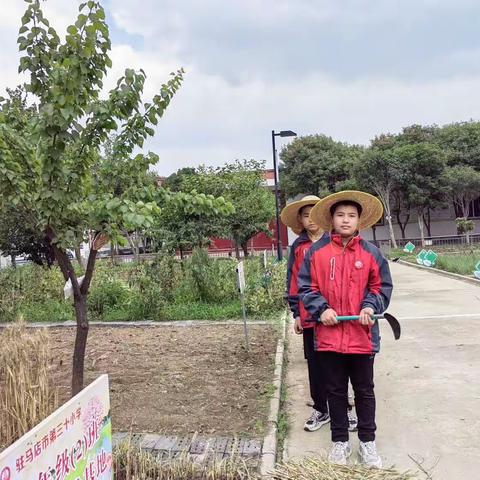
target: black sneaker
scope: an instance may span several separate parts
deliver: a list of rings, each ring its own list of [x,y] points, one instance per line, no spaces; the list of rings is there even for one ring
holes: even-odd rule
[[[312,432],[318,430],[324,425],[331,421],[328,413],[324,413],[314,410],[311,415],[306,421],[304,426],[304,430]]]

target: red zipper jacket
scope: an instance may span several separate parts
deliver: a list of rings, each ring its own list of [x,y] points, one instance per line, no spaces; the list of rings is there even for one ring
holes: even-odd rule
[[[310,320],[310,316],[298,296],[298,274],[303,263],[305,256],[312,244],[312,242],[305,229],[303,230],[297,239],[292,244],[288,261],[287,272],[287,279],[286,294],[289,306],[295,318],[300,316],[302,328],[311,328],[314,326],[314,322]]]
[[[393,287],[388,263],[377,247],[358,236],[351,239],[344,248],[340,234],[330,234],[315,243],[306,255],[298,276],[298,295],[315,324],[315,350],[320,351],[329,351],[352,354],[369,354],[379,352],[380,340],[378,321],[372,327],[362,325],[357,321],[345,321],[333,326],[326,326],[319,322],[320,315],[328,308],[334,309],[338,315],[358,315],[363,308],[371,307],[376,314],[384,313],[389,304]]]

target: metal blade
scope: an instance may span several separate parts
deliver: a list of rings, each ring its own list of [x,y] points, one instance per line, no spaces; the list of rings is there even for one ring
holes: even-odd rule
[[[394,336],[394,337],[397,341],[400,337],[401,335],[401,328],[400,324],[396,318],[392,315],[388,313],[384,313],[384,317],[388,322],[392,329]]]

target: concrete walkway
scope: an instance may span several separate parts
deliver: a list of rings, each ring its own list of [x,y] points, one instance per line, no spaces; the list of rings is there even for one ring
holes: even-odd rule
[[[480,287],[405,266],[390,263],[395,286],[394,295],[389,311],[402,321],[402,339],[395,341],[388,325],[381,326],[382,338],[381,354],[376,358],[377,446],[386,466],[394,465],[402,470],[418,468],[411,456],[427,470],[436,464],[432,474],[435,480],[480,478]],[[293,334],[289,328],[289,363],[287,369],[287,406],[290,424],[284,455],[286,459],[324,453],[330,448],[330,434],[328,425],[313,433],[303,432],[303,424],[311,409],[305,405],[309,398],[305,363],[303,356],[301,337]],[[355,451],[358,445],[357,433],[350,435]],[[354,452],[351,459],[357,458]]]

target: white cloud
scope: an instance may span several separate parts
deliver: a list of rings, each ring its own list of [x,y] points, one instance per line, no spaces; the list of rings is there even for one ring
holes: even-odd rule
[[[187,71],[184,83],[158,127],[156,137],[145,145],[160,155],[158,172],[168,174],[184,166],[193,166],[202,163],[218,165],[236,158],[253,158],[271,160],[270,130],[292,129],[300,135],[325,133],[339,140],[365,144],[378,133],[396,131],[412,123],[437,124],[480,118],[480,105],[478,98],[480,46],[464,27],[453,22],[448,33],[438,32],[438,39],[429,29],[431,17],[448,19],[450,14],[469,22],[466,12],[476,9],[480,14],[480,5],[472,0],[445,1],[383,0],[297,0],[248,0],[244,2],[153,0],[145,0],[140,4],[125,0],[111,0],[107,6],[116,23],[118,41],[112,48],[113,68],[106,82],[106,88],[111,88],[126,67],[143,68],[148,76],[144,94],[150,99],[168,78],[169,72],[184,66]],[[1,87],[18,84],[16,71],[18,62],[15,41],[21,13],[18,0],[4,0],[3,16],[0,20],[0,40],[3,48],[0,59]],[[49,0],[43,4],[54,26],[61,32],[76,16],[77,2]],[[128,45],[128,36],[122,39],[122,30],[127,33],[141,35],[144,40],[142,49]],[[441,34],[460,39],[458,45],[443,47]],[[358,37],[367,42],[359,49],[354,47]],[[406,30],[397,38],[394,30]],[[319,32],[317,36],[312,33],[317,24]],[[358,35],[372,35],[366,40]]]

